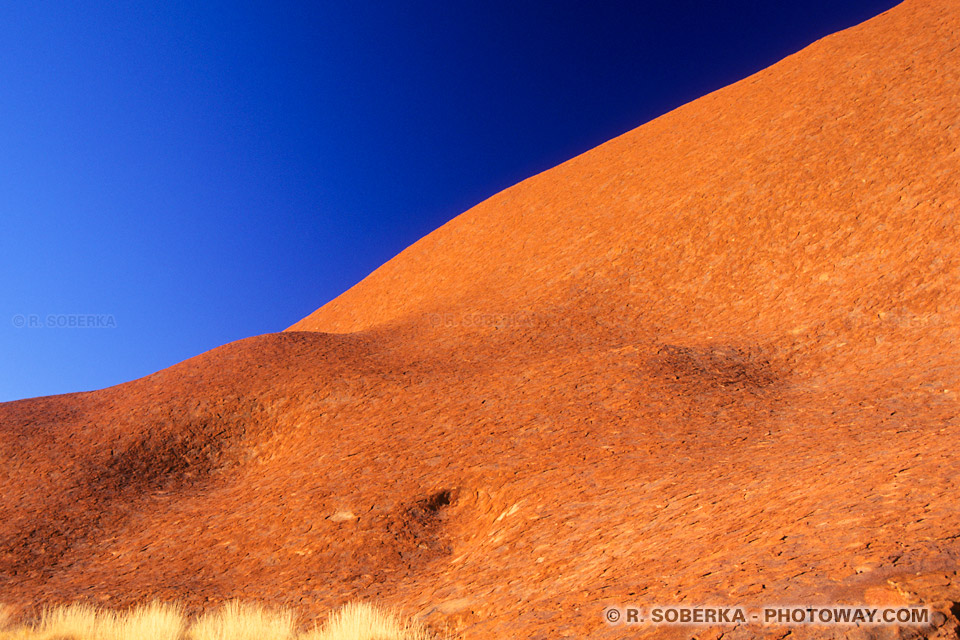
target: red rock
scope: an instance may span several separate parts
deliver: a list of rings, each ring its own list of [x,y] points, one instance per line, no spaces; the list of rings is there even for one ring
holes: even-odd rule
[[[698,100],[483,202],[409,248],[352,289],[284,332],[234,342],[143,379],[96,392],[0,404],[0,576],[5,600],[17,606],[101,597],[117,605],[179,594],[194,608],[236,597],[296,604],[315,616],[350,599],[375,599],[453,625],[468,638],[622,636],[600,618],[608,604],[875,603],[889,598],[933,605],[943,614],[940,636],[957,628],[960,436],[960,248],[957,209],[960,198],[960,18],[953,0],[915,0],[826,39],[741,82]],[[689,629],[640,627],[636,636],[689,637]],[[742,626],[728,637],[782,637],[784,631]],[[793,638],[834,632],[804,627]]]

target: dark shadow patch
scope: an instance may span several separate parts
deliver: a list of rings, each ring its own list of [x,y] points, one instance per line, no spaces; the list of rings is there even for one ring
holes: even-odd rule
[[[186,424],[156,425],[128,438],[125,442],[116,441],[112,448],[83,462],[73,480],[64,486],[45,511],[24,517],[21,524],[0,537],[0,578],[19,574],[50,575],[65,556],[75,547],[103,537],[106,532],[119,526],[132,510],[131,505],[157,491],[191,490],[204,486],[226,457],[226,449],[242,437],[243,428],[223,424],[215,419],[200,418]]]
[[[443,490],[434,494],[422,501],[423,507],[426,511],[435,513],[440,511],[442,508],[450,505],[452,492],[449,490]]]
[[[437,557],[451,554],[452,548],[445,527],[448,516],[447,510],[456,500],[456,490],[444,489],[433,493],[411,504],[402,505],[387,526],[395,550],[403,563],[411,567],[422,564]]]
[[[731,389],[762,389],[775,385],[780,379],[775,366],[760,348],[751,349],[731,346],[698,346],[662,345],[650,362],[656,374],[670,382]]]
[[[161,489],[169,490],[206,479],[219,465],[224,450],[239,435],[214,420],[196,422],[182,427],[175,433],[148,430],[140,437],[118,451],[111,451],[109,458],[103,464],[88,467],[85,481],[81,483],[98,499],[111,498],[127,494],[137,495]]]

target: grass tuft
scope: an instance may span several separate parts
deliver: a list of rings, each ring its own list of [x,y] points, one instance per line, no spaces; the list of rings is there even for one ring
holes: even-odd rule
[[[96,640],[125,640],[133,638],[155,640],[178,640],[182,637],[185,624],[181,608],[177,605],[165,605],[156,602],[143,606],[139,606],[123,614],[112,613],[102,616],[103,621],[109,620],[109,624],[101,632],[101,636]]]
[[[83,603],[53,608],[47,608],[42,611],[38,627],[33,631],[36,635],[37,640],[57,639],[72,640],[99,640],[99,611],[94,607]]]
[[[303,640],[428,640],[432,637],[425,628],[416,623],[404,622],[394,613],[377,606],[364,603],[352,603],[346,605],[333,613],[324,626],[305,636]]]
[[[289,610],[269,611],[257,604],[245,604],[238,601],[230,601],[214,612],[203,615],[190,627],[187,636],[190,640],[292,640],[296,635],[296,616]]]
[[[332,613],[325,625],[305,632],[298,632],[296,614],[289,609],[269,610],[260,605],[230,601],[214,611],[205,613],[188,624],[181,606],[157,603],[145,604],[123,612],[105,611],[83,603],[44,609],[38,621],[31,625],[13,626],[12,610],[0,604],[0,640],[437,640],[426,628],[417,623],[404,621],[400,616],[379,606],[362,603],[349,604]]]

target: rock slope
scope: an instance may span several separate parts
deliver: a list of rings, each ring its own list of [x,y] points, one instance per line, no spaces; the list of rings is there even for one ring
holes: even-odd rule
[[[469,638],[644,637],[896,637],[892,629],[607,627],[603,607],[616,604],[924,603],[941,612],[935,628],[902,631],[902,637],[955,637],[960,606],[960,451],[960,220],[960,11],[953,0],[910,0],[863,24],[824,39],[754,76],[699,99],[485,201],[413,245],[352,289],[287,330],[226,345],[149,377],[96,392],[0,404],[0,599],[22,605],[87,598],[119,606],[150,597],[183,599],[196,609],[234,596],[290,604],[315,615],[346,600],[376,598]]]

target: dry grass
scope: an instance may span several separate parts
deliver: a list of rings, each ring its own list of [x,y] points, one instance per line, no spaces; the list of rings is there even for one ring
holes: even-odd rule
[[[105,615],[98,615],[96,608],[83,604],[70,605],[72,606],[44,610],[39,623],[35,630],[38,639],[43,638],[72,637],[93,639],[102,637],[115,620],[115,616]]]
[[[303,636],[303,640],[428,640],[433,637],[426,629],[417,623],[405,622],[396,614],[381,608],[362,603],[353,603],[345,606],[333,613],[323,627]]]
[[[175,605],[161,605],[155,603],[134,608],[121,614],[100,610],[86,604],[78,604],[44,610],[36,623],[7,629],[0,625],[0,640],[125,640],[129,639],[170,640],[180,640],[183,636],[184,618],[180,609]]]
[[[232,600],[218,610],[204,615],[191,625],[187,634],[188,640],[258,640],[262,638],[273,640],[293,640],[296,636],[296,617],[290,610],[268,611],[259,605],[245,604]]]
[[[259,605],[234,602],[227,603],[218,610],[206,613],[191,621],[187,621],[180,606],[154,603],[122,612],[113,612],[82,604],[78,604],[44,610],[38,620],[32,624],[13,625],[12,612],[0,604],[0,640],[439,640],[420,624],[404,621],[394,613],[373,605],[356,603],[347,605],[332,614],[324,626],[304,631],[298,630],[296,615],[288,609],[268,610]]]
[[[149,638],[153,640],[177,640],[182,636],[184,624],[184,618],[181,610],[175,605],[161,605],[157,603],[138,607],[124,614],[111,614],[113,624],[109,627],[112,635],[106,636],[101,640],[125,640],[129,638]]]

